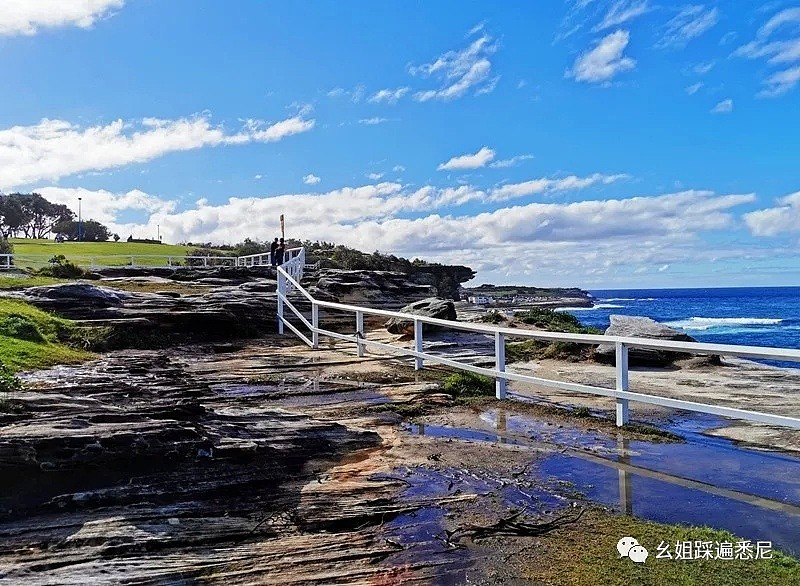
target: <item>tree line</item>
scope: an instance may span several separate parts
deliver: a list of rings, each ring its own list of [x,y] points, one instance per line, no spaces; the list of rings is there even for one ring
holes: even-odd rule
[[[67,240],[106,241],[112,236],[107,227],[94,220],[84,220],[80,223],[76,220],[76,216],[66,205],[52,203],[37,193],[14,193],[0,196],[0,229],[4,238],[19,237],[41,239],[60,234]]]

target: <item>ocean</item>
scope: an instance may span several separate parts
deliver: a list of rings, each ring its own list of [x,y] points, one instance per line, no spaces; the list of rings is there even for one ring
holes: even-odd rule
[[[800,287],[750,287],[746,288],[589,290],[595,299],[595,308],[567,308],[563,310],[575,315],[585,325],[604,329],[608,327],[610,314],[646,316],[687,334],[702,342],[792,348],[800,348]],[[781,366],[800,367],[800,363],[780,363]]]

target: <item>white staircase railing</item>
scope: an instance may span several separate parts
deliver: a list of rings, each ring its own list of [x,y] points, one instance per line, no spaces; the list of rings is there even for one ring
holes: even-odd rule
[[[601,335],[534,331],[495,327],[491,325],[451,321],[416,315],[318,300],[311,296],[300,284],[305,260],[304,251],[300,250],[291,259],[278,267],[277,296],[277,325],[279,334],[284,334],[284,327],[288,328],[310,347],[318,349],[320,335],[355,344],[357,356],[363,357],[367,348],[374,348],[414,358],[414,370],[422,370],[425,360],[494,378],[497,399],[505,399],[507,395],[507,381],[518,381],[578,393],[585,393],[613,398],[616,402],[616,422],[619,427],[629,422],[629,400],[665,407],[710,414],[771,425],[800,429],[800,418],[790,417],[718,405],[709,404],[630,391],[628,357],[629,348],[644,348],[697,354],[780,360],[800,362],[800,350],[794,349],[683,342]],[[614,344],[616,349],[615,386],[611,388],[553,380],[506,371],[505,342],[507,337],[569,342],[589,345]],[[423,323],[446,328],[480,333],[494,337],[494,368],[480,367],[425,352],[423,341]],[[369,340],[365,337],[364,322],[365,314],[411,321],[414,325],[413,346],[406,347]],[[355,333],[351,335],[325,330],[319,326],[319,308],[353,313],[355,318]],[[298,310],[288,297],[290,291],[295,291],[311,304],[311,322]],[[311,334],[311,339],[288,320],[284,313],[284,307],[289,310]]]

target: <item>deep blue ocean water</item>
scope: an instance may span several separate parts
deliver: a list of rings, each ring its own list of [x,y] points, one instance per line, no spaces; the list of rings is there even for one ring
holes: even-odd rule
[[[574,308],[565,310],[579,318],[584,325],[606,329],[611,314],[646,316],[692,336],[701,342],[793,348],[800,348],[800,287],[754,287],[750,288],[666,289],[594,290],[589,291],[595,298],[595,308]],[[782,363],[781,366],[800,366],[800,363]]]

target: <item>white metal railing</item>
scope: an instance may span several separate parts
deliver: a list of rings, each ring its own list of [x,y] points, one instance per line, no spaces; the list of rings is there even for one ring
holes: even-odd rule
[[[423,368],[424,362],[429,361],[495,378],[497,399],[505,399],[507,394],[507,381],[519,381],[579,393],[585,393],[613,398],[616,402],[616,422],[619,427],[629,422],[629,400],[665,407],[704,413],[767,424],[800,429],[800,418],[796,418],[629,391],[628,353],[630,348],[659,349],[686,353],[719,355],[800,362],[800,350],[794,349],[669,341],[615,336],[534,331],[495,327],[491,325],[451,321],[391,311],[317,300],[300,285],[303,265],[296,262],[302,253],[298,253],[293,259],[278,267],[277,296],[277,323],[279,335],[287,327],[312,348],[319,348],[319,335],[354,343],[359,357],[370,347],[414,357],[416,371]],[[506,371],[505,342],[507,337],[568,342],[591,345],[614,344],[616,349],[615,374],[616,383],[613,389],[591,385],[558,381]],[[493,336],[495,341],[494,368],[480,367],[424,352],[423,343],[423,324],[479,333]],[[408,348],[366,339],[364,332],[364,315],[373,315],[412,321],[414,328],[413,346]],[[319,308],[353,313],[355,317],[355,334],[349,335],[322,329],[319,325]],[[311,304],[311,322],[287,298],[291,290],[295,290]],[[284,307],[288,308],[311,333],[310,339],[284,316]]]
[[[12,263],[13,255],[11,254],[0,254],[0,270],[10,269],[14,268]]]

